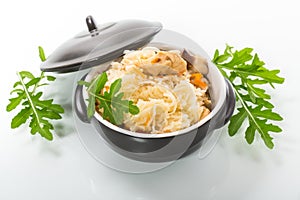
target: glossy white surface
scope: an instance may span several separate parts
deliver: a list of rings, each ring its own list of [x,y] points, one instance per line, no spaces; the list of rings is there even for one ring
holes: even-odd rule
[[[300,18],[299,5],[297,0],[275,1],[255,1],[244,2],[236,0],[220,1],[199,1],[198,5],[188,0],[177,3],[173,1],[98,1],[49,1],[45,2],[30,0],[26,1],[12,1],[4,3],[0,6],[0,20],[1,28],[0,45],[2,67],[0,97],[1,120],[0,133],[0,200],[31,199],[29,200],[102,199],[126,199],[130,200],[167,199],[228,199],[233,200],[278,199],[300,200],[300,135],[297,128],[300,98],[298,84],[299,77],[300,33],[299,22]],[[232,139],[228,136],[225,129],[219,141],[211,153],[203,159],[199,159],[197,153],[178,161],[166,168],[152,173],[136,175],[123,173],[110,169],[99,163],[88,153],[78,139],[71,110],[67,108],[64,120],[57,124],[58,134],[52,142],[45,141],[38,136],[31,136],[25,127],[15,130],[10,130],[10,121],[14,113],[7,113],[5,109],[12,85],[17,79],[15,72],[23,69],[38,72],[39,61],[36,46],[43,45],[47,55],[68,38],[85,28],[85,17],[91,13],[98,23],[128,18],[137,18],[161,21],[165,28],[183,33],[196,41],[212,56],[216,48],[224,49],[226,43],[240,48],[248,46],[252,47],[269,66],[281,69],[281,75],[286,78],[286,84],[277,86],[275,91],[270,89],[276,109],[286,119],[279,123],[284,130],[282,134],[274,134],[275,148],[270,152],[259,140],[249,147],[244,140],[242,133]],[[66,95],[59,98],[67,104],[72,88],[59,89],[55,92]]]

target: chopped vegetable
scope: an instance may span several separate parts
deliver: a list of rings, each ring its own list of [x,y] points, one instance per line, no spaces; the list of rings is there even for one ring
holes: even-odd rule
[[[201,90],[207,89],[207,85],[206,82],[203,81],[203,75],[200,73],[195,73],[193,74],[192,74],[190,78],[190,82],[197,87],[203,89]]]

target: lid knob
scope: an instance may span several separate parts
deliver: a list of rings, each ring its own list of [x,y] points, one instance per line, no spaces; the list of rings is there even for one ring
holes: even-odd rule
[[[95,21],[91,15],[89,15],[88,17],[87,15],[86,22],[87,26],[90,33],[92,33],[96,31],[97,31],[97,27]]]

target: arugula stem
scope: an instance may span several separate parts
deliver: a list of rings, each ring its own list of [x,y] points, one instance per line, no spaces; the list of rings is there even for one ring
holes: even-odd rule
[[[256,120],[249,110],[248,107],[248,106],[244,100],[242,98],[239,93],[235,88],[234,86],[233,89],[236,95],[244,108],[248,116],[256,126],[259,130],[260,133],[263,133],[263,131],[259,125],[258,124]]]
[[[91,92],[89,94],[94,97],[107,102],[111,102],[112,100],[107,99],[95,94]],[[117,102],[115,103],[121,106],[123,105],[121,104],[120,104]]]
[[[40,125],[41,122],[40,121],[39,116],[36,110],[32,100],[28,91],[22,78],[19,72],[17,72],[17,75],[25,92],[27,98],[29,102],[35,116],[38,122],[39,127],[42,128]]]
[[[259,125],[254,117],[251,113],[249,109],[248,110],[248,106],[247,104],[240,95],[241,94],[237,91],[233,82],[230,83],[234,86],[233,89],[236,96],[241,103],[241,104],[245,110],[247,114],[248,118],[250,118],[252,121],[256,126],[261,134],[263,134],[263,130],[262,129]],[[222,69],[223,67],[226,68],[225,66],[216,64],[216,65],[220,70],[221,71],[225,72],[223,73],[222,73],[224,77],[228,79],[229,81],[229,78],[225,71]]]
[[[41,80],[43,79],[44,75],[44,71],[42,71],[40,75],[40,79],[35,85],[32,91],[32,93],[34,93],[38,86]]]
[[[223,67],[221,68],[223,68],[236,72],[236,73],[247,74],[254,76],[257,76],[255,73],[247,72],[231,67],[228,67],[224,65],[219,65]],[[218,67],[219,69],[219,66]]]
[[[93,93],[91,91],[93,87],[95,85],[97,81],[96,80],[98,79],[94,79],[91,83],[89,87],[87,88],[87,92],[91,94]]]

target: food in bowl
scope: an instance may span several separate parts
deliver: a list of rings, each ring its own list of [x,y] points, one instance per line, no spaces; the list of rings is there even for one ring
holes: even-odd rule
[[[155,48],[146,47],[137,51],[126,51],[123,56],[113,62],[110,61],[95,67],[81,78],[82,84],[77,85],[74,96],[74,106],[76,115],[82,122],[90,124],[112,149],[121,155],[131,159],[146,162],[163,162],[172,161],[185,156],[195,151],[204,144],[205,138],[209,138],[212,132],[226,124],[232,115],[235,103],[235,97],[232,87],[221,74],[217,67],[212,63],[200,47],[193,48],[185,43],[184,46],[176,46],[167,43],[163,43],[155,41],[147,45],[155,46]],[[176,79],[185,80],[191,88],[200,88],[194,85],[199,78],[207,88],[201,89],[203,92],[203,106],[209,110],[209,114],[205,115],[196,122],[190,122],[189,126],[184,128],[183,120],[178,123],[179,130],[171,132],[159,132],[158,129],[152,129],[153,123],[148,132],[137,126],[131,126],[128,121],[128,116],[133,118],[137,114],[143,113],[142,107],[132,115],[126,114],[121,123],[116,123],[106,117],[105,110],[98,109],[105,104],[91,103],[89,89],[91,85],[83,83],[93,83],[97,80],[101,80],[101,76],[106,76],[109,74],[110,81],[107,77],[105,86],[101,84],[101,91],[99,97],[104,95],[109,92],[114,91],[113,87],[115,82],[121,82],[119,93],[114,93],[118,96],[121,95],[124,101],[130,102],[133,96],[131,93],[125,97],[126,87],[123,86],[128,85],[128,92],[134,93],[138,88],[150,82],[157,84],[165,89],[165,84],[171,82],[157,81],[167,79],[164,77],[171,76],[176,77]],[[136,55],[142,51],[146,52],[150,50],[159,51],[174,52],[178,54],[177,58],[183,59],[186,63],[186,71],[180,72],[180,66],[173,70],[169,64],[164,71],[153,71],[154,69],[147,68],[146,61],[140,62],[145,64],[143,68],[134,63],[127,69],[135,72],[132,76],[140,77],[144,80],[144,84],[129,78],[130,73],[117,69],[124,67],[122,61],[128,56],[130,62],[137,62],[136,60],[129,57],[140,58]],[[89,107],[93,105],[98,111],[89,114]],[[82,137],[89,137],[89,132],[83,132]],[[155,65],[150,62],[152,68],[162,66],[158,64]],[[113,78],[112,70],[116,70],[115,77]],[[87,86],[87,90],[83,88],[83,85]],[[117,110],[116,107],[112,106],[112,109]],[[148,65],[151,60],[149,55]],[[173,61],[172,58],[166,59],[167,60]],[[195,55],[188,51],[192,50]],[[127,75],[129,80],[126,80]],[[189,116],[188,113],[184,116]],[[153,75],[154,72],[158,74]]]
[[[118,79],[122,79],[122,84],[119,92],[124,94],[123,99],[127,99],[131,101],[139,108],[140,112],[134,115],[129,113],[124,113],[124,120],[121,127],[134,132],[153,134],[162,134],[177,131],[191,126],[206,117],[211,112],[211,100],[209,94],[209,83],[204,75],[206,73],[206,60],[200,57],[195,57],[189,52],[185,50],[181,52],[177,50],[162,50],[156,47],[146,47],[141,49],[132,51],[125,51],[122,57],[112,62],[109,68],[106,72],[108,81],[105,84],[104,88],[101,92],[109,91],[112,83]],[[103,116],[103,108],[99,107],[100,102],[96,100],[96,111]]]

